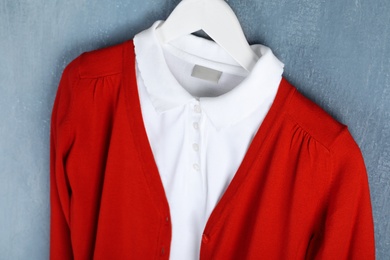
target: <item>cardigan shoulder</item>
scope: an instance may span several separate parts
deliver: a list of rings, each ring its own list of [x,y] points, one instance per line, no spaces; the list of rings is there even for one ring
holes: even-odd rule
[[[347,126],[339,122],[330,115],[319,106],[295,89],[293,94],[288,105],[287,112],[287,116],[297,124],[313,138],[320,143],[327,149],[330,150],[332,145],[340,135],[343,132],[347,129]]]
[[[123,69],[123,50],[131,40],[120,43],[106,47],[82,53],[79,57],[75,58],[78,60],[79,68],[78,70],[80,78],[96,78],[121,73]]]
[[[116,94],[119,90],[121,77],[114,81],[98,80],[102,77],[114,76],[118,75],[122,72],[123,62],[123,49],[132,47],[132,39],[118,44],[86,52],[84,52],[75,58],[64,68],[58,88],[56,98],[54,116],[55,125],[58,129],[62,129],[66,126],[68,132],[73,132],[75,120],[79,120],[80,117],[88,115],[93,112],[93,107],[89,102],[97,102],[99,99],[102,105],[110,106],[116,102]],[[111,95],[102,92],[109,86]],[[104,102],[97,97],[104,97]],[[87,107],[88,109],[81,109]]]

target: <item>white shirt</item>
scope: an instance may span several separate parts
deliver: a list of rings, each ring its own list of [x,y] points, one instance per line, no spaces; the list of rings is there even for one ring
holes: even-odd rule
[[[172,235],[170,259],[199,259],[201,239],[204,228],[210,215],[238,169],[255,134],[267,113],[274,99],[281,80],[284,65],[276,58],[268,47],[259,44],[250,46],[260,58],[251,72],[247,72],[218,45],[212,41],[192,35],[183,36],[167,44],[162,44],[155,35],[155,29],[162,21],[156,21],[152,27],[137,34],[134,38],[137,68],[137,81],[140,101],[144,123],[148,137],[170,208]],[[191,76],[195,64],[222,72],[217,83]]]

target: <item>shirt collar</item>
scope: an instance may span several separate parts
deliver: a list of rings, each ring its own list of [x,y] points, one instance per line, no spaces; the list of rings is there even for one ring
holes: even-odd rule
[[[191,34],[184,36],[167,44],[162,44],[155,34],[155,29],[163,21],[157,21],[149,28],[139,33],[134,37],[134,41],[137,65],[151,101],[157,112],[162,113],[178,106],[182,106],[196,99],[183,88],[169,70],[164,57],[163,48],[171,52],[176,52],[176,55],[183,55],[184,58],[192,57],[207,66],[207,63],[213,63],[218,62],[218,68],[223,71],[246,75],[244,80],[230,91],[217,97],[200,97],[199,101],[202,108],[215,127],[220,128],[234,124],[245,118],[255,111],[260,106],[264,107],[264,103],[269,102],[267,107],[271,106],[279,85],[283,71],[284,64],[275,57],[270,48],[263,45],[255,44],[250,46],[260,58],[250,73],[247,72],[242,68],[214,42]],[[186,49],[190,50],[195,48],[201,52],[203,57],[213,57],[212,61],[189,54]]]

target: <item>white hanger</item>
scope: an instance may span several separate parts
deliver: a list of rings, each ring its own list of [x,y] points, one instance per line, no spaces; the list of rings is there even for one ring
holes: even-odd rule
[[[250,47],[245,37],[239,22],[233,11],[227,3],[223,0],[182,0],[172,12],[165,22],[164,22],[157,27],[156,32],[162,42],[167,43],[172,40],[181,36],[186,35],[201,30],[208,34],[212,39],[224,49],[244,68],[250,72],[259,58]]]

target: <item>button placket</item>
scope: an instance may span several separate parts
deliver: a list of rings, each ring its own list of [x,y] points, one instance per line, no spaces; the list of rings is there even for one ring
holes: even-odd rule
[[[198,172],[202,171],[201,170],[200,161],[200,148],[201,150],[200,143],[200,124],[202,113],[201,114],[202,111],[199,102],[196,102],[193,106],[192,118],[193,122],[192,123],[192,136],[191,140],[192,144],[192,152],[191,150],[192,157],[191,155],[192,161],[192,167],[193,171]]]
[[[160,257],[161,257],[165,258],[170,249],[168,245],[167,247],[167,243],[169,243],[170,239],[170,235],[169,237],[171,227],[170,216],[171,215],[167,214],[163,217],[163,226],[165,230],[164,235],[162,238],[160,246]]]

